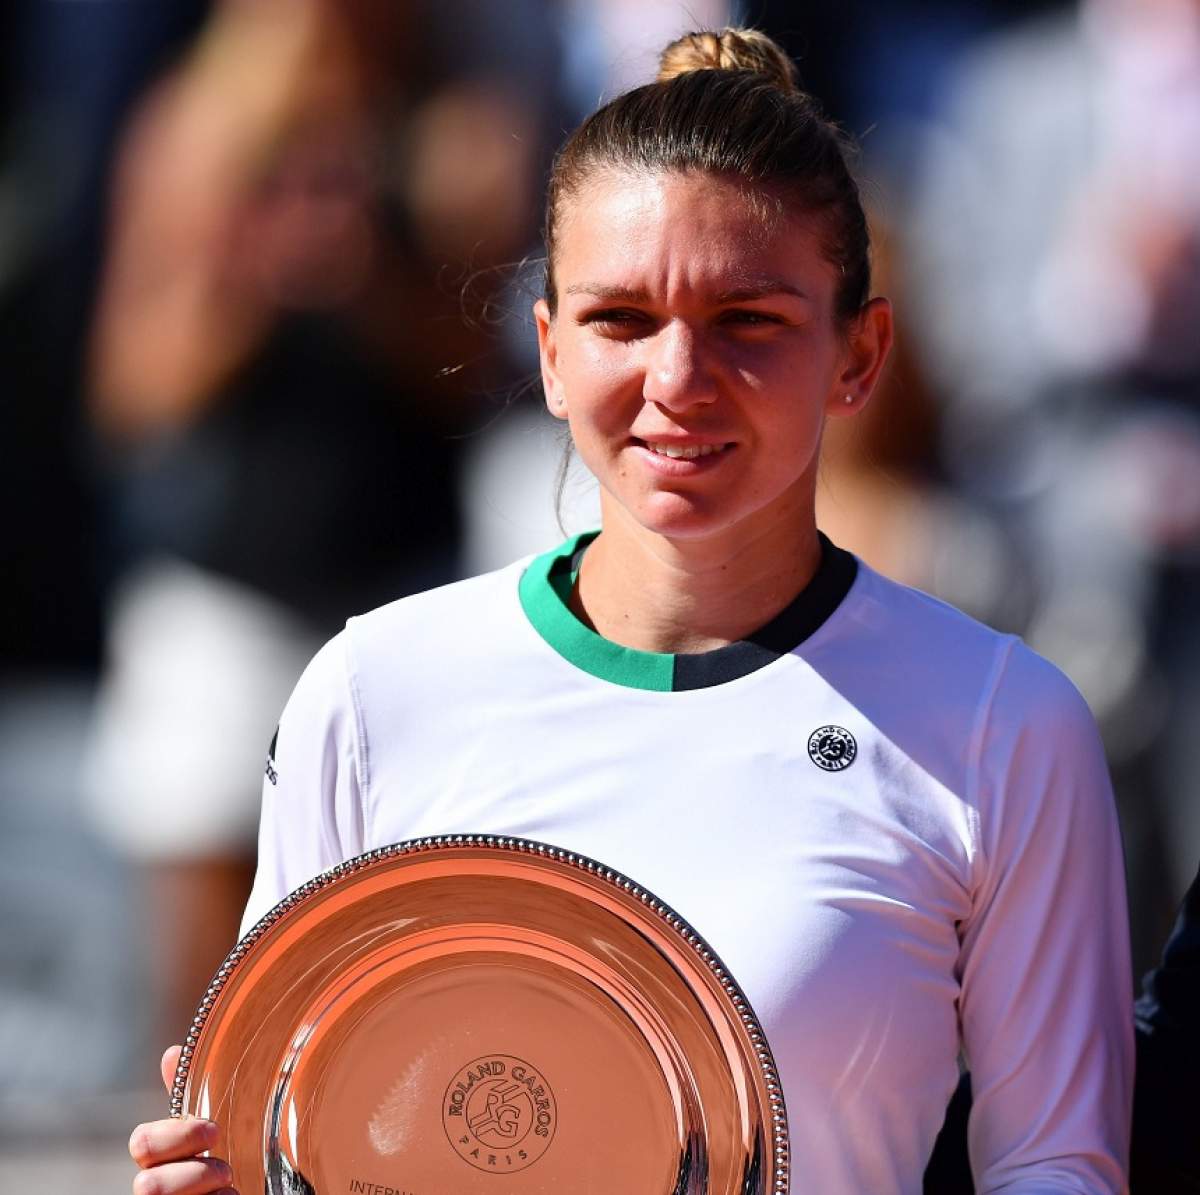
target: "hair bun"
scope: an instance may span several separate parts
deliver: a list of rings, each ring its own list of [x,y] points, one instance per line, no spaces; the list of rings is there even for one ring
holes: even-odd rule
[[[686,73],[705,70],[753,71],[762,75],[776,87],[785,92],[794,93],[799,90],[795,66],[784,50],[767,35],[752,29],[726,27],[718,32],[709,31],[688,33],[669,44],[660,54],[657,82],[666,82]]]

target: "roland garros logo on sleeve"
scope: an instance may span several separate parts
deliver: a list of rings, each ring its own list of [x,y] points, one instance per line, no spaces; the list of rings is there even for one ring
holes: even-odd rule
[[[839,772],[851,766],[856,759],[858,748],[854,736],[845,728],[834,725],[825,725],[812,732],[808,741],[808,753],[811,760],[818,768],[828,772]]]
[[[495,1054],[477,1059],[458,1071],[446,1089],[443,1105],[443,1122],[449,1142],[462,1159],[478,1169],[491,1173],[519,1171],[533,1164],[546,1152],[553,1138],[557,1116],[555,1099],[546,1078],[531,1064],[511,1055]]]

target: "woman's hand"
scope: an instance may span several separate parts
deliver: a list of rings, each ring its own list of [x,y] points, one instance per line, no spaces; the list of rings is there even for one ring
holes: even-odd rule
[[[133,1180],[133,1195],[237,1195],[232,1186],[232,1172],[227,1162],[219,1158],[197,1156],[217,1146],[219,1139],[218,1125],[210,1121],[194,1118],[160,1120],[139,1125],[132,1133],[129,1145],[130,1155],[142,1170]],[[162,1079],[169,1092],[172,1086],[181,1050],[181,1046],[173,1046],[164,1053],[161,1062]]]

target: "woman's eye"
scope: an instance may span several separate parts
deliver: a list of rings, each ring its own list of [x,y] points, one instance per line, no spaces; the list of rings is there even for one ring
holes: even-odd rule
[[[753,310],[735,309],[722,313],[721,322],[729,324],[751,327],[767,326],[780,324],[782,320],[772,313]]]
[[[606,309],[587,313],[582,317],[581,322],[588,324],[628,325],[636,322],[643,318],[640,313],[624,309]]]
[[[614,339],[635,339],[649,332],[652,322],[646,313],[629,309],[603,309],[592,312],[587,312],[580,316],[578,322],[583,325],[592,328],[597,334]]]

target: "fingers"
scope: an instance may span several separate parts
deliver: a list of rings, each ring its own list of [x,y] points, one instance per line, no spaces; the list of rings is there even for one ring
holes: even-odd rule
[[[204,1119],[188,1117],[155,1121],[139,1125],[130,1136],[129,1153],[142,1171],[133,1179],[133,1195],[237,1195],[232,1186],[232,1172],[227,1162],[218,1158],[196,1156],[214,1148],[220,1138],[217,1124]],[[164,1085],[171,1091],[182,1048],[176,1044],[163,1053],[160,1066]]]
[[[134,1177],[132,1187],[133,1195],[213,1195],[217,1192],[230,1191],[231,1172],[227,1163],[218,1159],[196,1159],[176,1162],[142,1171]]]
[[[192,1158],[213,1148],[218,1141],[219,1127],[213,1122],[196,1118],[162,1120],[142,1124],[136,1127],[130,1137],[129,1150],[132,1159],[143,1169]]]
[[[173,1087],[175,1075],[182,1050],[182,1045],[175,1045],[170,1047],[163,1053],[160,1065],[160,1069],[163,1081],[169,1094]]]
[[[218,1158],[195,1156],[216,1146],[219,1138],[218,1125],[208,1120],[188,1118],[152,1122],[138,1126],[130,1137],[129,1154],[142,1170],[133,1180],[133,1195],[208,1195],[219,1192],[225,1195],[238,1195],[232,1188],[232,1171],[227,1162]]]

